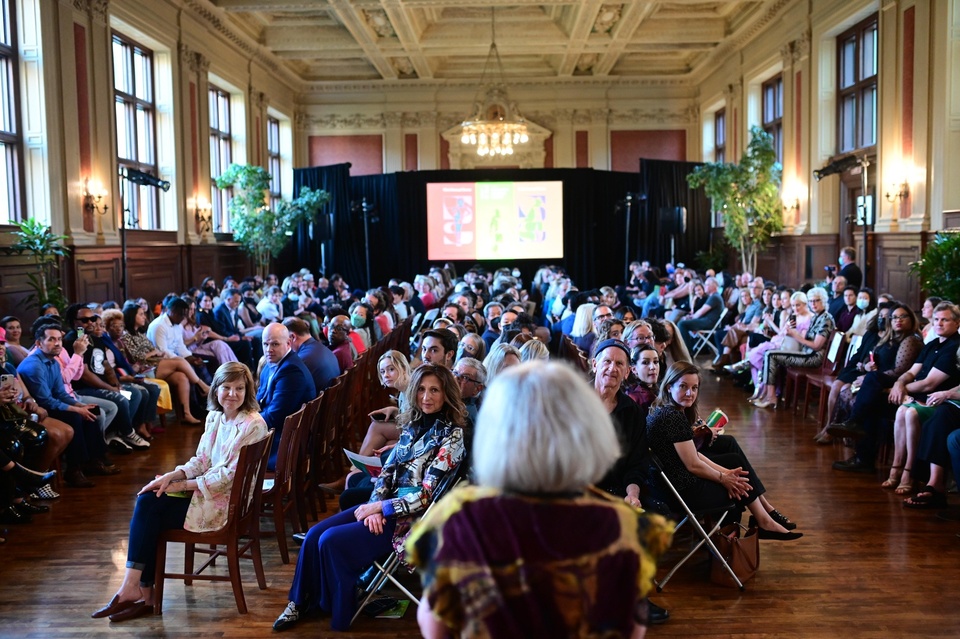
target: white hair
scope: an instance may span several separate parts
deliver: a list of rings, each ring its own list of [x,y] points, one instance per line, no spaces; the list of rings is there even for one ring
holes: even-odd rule
[[[818,298],[824,303],[826,303],[828,299],[828,295],[826,290],[821,287],[814,287],[809,289],[806,294],[808,302],[814,299]]]
[[[502,373],[487,390],[478,418],[473,445],[474,471],[479,484],[505,490],[535,493],[580,492],[585,486],[600,480],[621,455],[620,445],[611,419],[598,396],[582,377],[563,363],[527,362]]]

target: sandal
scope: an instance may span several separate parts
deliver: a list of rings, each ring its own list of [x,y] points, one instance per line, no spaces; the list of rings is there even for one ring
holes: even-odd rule
[[[928,485],[923,487],[917,494],[903,501],[903,507],[911,509],[943,509],[947,507],[947,497],[945,493],[940,492]]]
[[[895,490],[895,494],[900,495],[910,495],[914,493],[916,489],[914,481],[909,478],[910,469],[905,469],[902,475],[900,483]]]
[[[903,474],[903,466],[892,466],[890,474],[888,479],[882,482],[881,487],[886,489],[897,488],[897,494],[900,494],[898,485]],[[902,472],[899,473],[893,473],[898,470]]]

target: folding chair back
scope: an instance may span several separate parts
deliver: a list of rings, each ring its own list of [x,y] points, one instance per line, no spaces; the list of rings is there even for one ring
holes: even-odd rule
[[[651,458],[657,470],[655,475],[659,486],[655,486],[668,505],[681,518],[676,527],[677,531],[685,524],[689,522],[699,540],[691,549],[667,574],[661,581],[655,581],[657,591],[661,592],[677,570],[693,556],[700,547],[706,544],[715,561],[719,561],[730,575],[741,591],[745,589],[742,583],[717,549],[711,538],[720,528],[729,512],[737,506],[731,501],[713,508],[693,510],[688,506],[667,476],[660,461],[651,450]],[[701,524],[699,519],[707,516],[718,516],[715,524],[708,533]]]
[[[696,339],[691,356],[694,358],[701,352],[704,347],[709,347],[716,355],[720,354],[712,339],[717,330],[723,325],[724,320],[729,312],[729,308],[724,306],[716,323],[709,329],[695,331]]]

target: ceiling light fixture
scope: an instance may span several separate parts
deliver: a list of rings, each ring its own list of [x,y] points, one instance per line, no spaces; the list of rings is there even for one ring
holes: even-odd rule
[[[527,125],[515,103],[510,102],[504,80],[503,68],[496,42],[495,19],[495,8],[491,9],[492,42],[483,69],[476,97],[474,114],[462,123],[461,144],[476,147],[476,153],[480,156],[508,156],[514,154],[514,145],[526,144],[529,139]],[[492,62],[495,63],[497,76],[487,85],[487,74]],[[478,99],[481,91],[486,91],[483,100]]]

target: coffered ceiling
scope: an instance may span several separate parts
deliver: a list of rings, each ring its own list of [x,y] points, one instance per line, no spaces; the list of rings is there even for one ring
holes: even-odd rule
[[[491,45],[491,14],[495,12],[496,38],[508,83],[585,78],[631,79],[690,78],[710,67],[717,58],[732,52],[761,30],[790,0],[637,0],[625,2],[594,0],[271,0],[212,0],[229,22],[275,54],[305,84],[403,82],[414,86],[422,83],[477,81]]]

